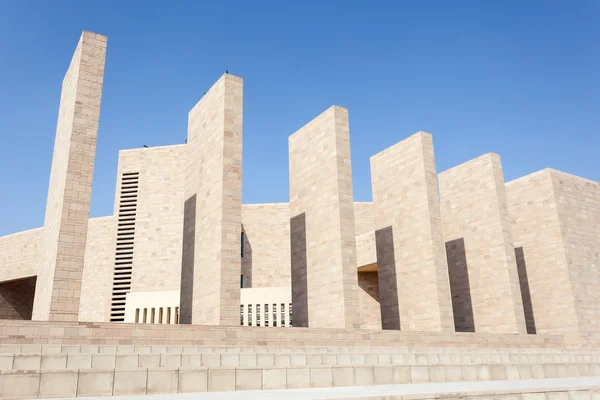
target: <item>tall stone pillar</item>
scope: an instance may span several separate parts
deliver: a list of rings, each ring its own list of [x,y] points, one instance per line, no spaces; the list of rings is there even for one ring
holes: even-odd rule
[[[187,152],[188,162],[184,211],[184,228],[181,283],[181,323],[205,325],[240,325],[241,228],[242,150],[242,114],[243,82],[241,78],[226,73],[218,80],[189,113]]]
[[[350,153],[348,110],[334,105],[289,137],[290,176],[290,190],[292,297],[295,326],[343,328],[356,328],[360,327],[355,239],[354,213]]]
[[[457,329],[478,332],[511,333],[526,333],[524,314],[504,182],[500,158],[497,154],[489,153],[439,174],[444,236],[448,251],[448,266],[451,279],[454,313]]]
[[[429,133],[419,132],[371,157],[371,165],[379,286],[383,329],[396,329],[420,331],[454,331],[452,309],[437,185],[432,137]]]
[[[32,320],[76,321],[78,317],[81,285],[88,225],[89,212],[104,71],[107,37],[84,30],[63,81],[61,97],[49,186],[42,244],[42,252],[36,286]]]

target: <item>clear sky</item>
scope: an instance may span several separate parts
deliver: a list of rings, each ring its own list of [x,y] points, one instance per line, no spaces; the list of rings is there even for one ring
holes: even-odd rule
[[[490,151],[501,154],[506,181],[548,167],[600,181],[600,0],[557,1],[311,1],[38,1],[2,0],[0,8],[0,236],[43,225],[61,83],[82,30],[86,29],[109,36],[108,51],[90,216],[112,215],[118,151],[122,149],[182,143],[187,135],[187,113],[225,69],[244,78],[243,202],[287,202],[289,197],[287,137],[333,103],[349,108],[355,201],[371,200],[369,157],[421,129],[433,134],[438,172]]]

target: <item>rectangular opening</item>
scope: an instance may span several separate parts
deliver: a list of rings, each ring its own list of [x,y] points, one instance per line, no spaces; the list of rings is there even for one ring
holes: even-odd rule
[[[135,322],[138,323],[139,323],[140,309],[138,308],[136,308],[135,317]]]
[[[161,307],[160,306],[159,311],[158,323],[161,324],[163,323],[163,308]]]
[[[167,307],[166,323],[169,324],[171,323],[171,307]]]
[[[144,308],[143,311],[143,323],[146,323],[147,321],[147,308]]]
[[[175,307],[175,324],[178,324],[179,322],[179,307]]]
[[[151,323],[154,324],[155,322],[155,308],[152,308],[151,311]]]

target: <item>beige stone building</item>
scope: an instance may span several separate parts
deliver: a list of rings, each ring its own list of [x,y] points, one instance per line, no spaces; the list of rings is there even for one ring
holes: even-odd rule
[[[127,322],[165,324],[283,326],[434,332],[456,332],[563,335],[569,344],[585,346],[598,344],[600,336],[600,183],[548,169],[505,183],[499,155],[490,153],[438,174],[435,168],[432,135],[421,131],[370,158],[374,202],[358,203],[353,201],[348,110],[333,105],[289,137],[290,203],[241,204],[243,79],[225,73],[190,111],[187,143],[120,151],[112,216],[88,219],[107,38],[84,31],[63,82],[44,227],[0,238],[0,318],[54,321]]]
[[[113,215],[89,219],[89,213],[107,38],[84,31],[63,81],[44,225],[39,228],[0,237],[0,399],[62,397],[330,387],[600,376],[600,183],[548,169],[505,183],[499,155],[489,153],[438,174],[436,170],[432,135],[422,132],[399,138],[396,144],[371,157],[373,202],[353,202],[349,110],[332,105],[289,136],[290,203],[242,204],[243,79],[225,73],[189,112],[188,141],[170,146],[123,150],[119,153]],[[479,390],[474,398],[536,399],[591,398],[588,390],[545,394],[546,388],[529,393]]]

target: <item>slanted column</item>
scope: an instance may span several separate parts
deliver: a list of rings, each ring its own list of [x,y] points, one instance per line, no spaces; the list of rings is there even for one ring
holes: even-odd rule
[[[345,328],[359,328],[359,311],[353,199],[350,152],[348,112],[343,108],[334,105],[289,137],[290,175],[290,191],[292,298],[294,318],[294,326]]]
[[[375,224],[380,303],[383,329],[395,329],[421,331],[454,331],[452,309],[438,194],[432,137],[429,133],[419,132],[371,157],[371,167]]]
[[[83,31],[69,67],[63,81],[50,178],[42,242],[42,250],[36,287],[32,316],[32,320],[57,321],[78,321],[80,295],[90,206],[92,182],[95,158],[107,40],[105,36]]]
[[[526,333],[524,314],[503,176],[500,158],[497,154],[489,153],[439,174],[444,236],[448,251],[448,265],[451,282],[455,320],[458,330],[473,330],[477,332],[512,333]]]
[[[189,113],[187,152],[188,162],[184,209],[184,223],[181,286],[181,323],[208,325],[223,325],[236,326],[240,324],[241,229],[242,129],[242,110],[243,82],[241,78],[226,73],[212,87]]]

